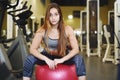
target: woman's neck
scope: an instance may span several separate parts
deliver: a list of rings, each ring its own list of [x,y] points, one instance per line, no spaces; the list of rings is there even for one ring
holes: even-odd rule
[[[52,29],[57,29],[58,28],[58,24],[54,25],[52,25]]]

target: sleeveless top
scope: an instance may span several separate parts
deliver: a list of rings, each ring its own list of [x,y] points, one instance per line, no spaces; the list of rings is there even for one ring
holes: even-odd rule
[[[45,48],[45,49],[49,54],[57,56],[61,56],[62,55],[58,54],[57,48],[58,44],[58,39],[53,39],[48,36],[48,40],[46,37],[46,30],[43,38],[43,41],[46,47]],[[67,47],[67,46],[66,45],[66,47]]]
[[[56,50],[58,45],[58,39],[53,39],[48,36],[48,39],[46,39],[46,31],[44,37],[44,42],[48,49],[52,50]]]
[[[53,39],[49,37],[48,38],[47,40],[45,36],[44,37],[44,42],[48,49],[52,50],[56,50],[58,45],[58,39]]]

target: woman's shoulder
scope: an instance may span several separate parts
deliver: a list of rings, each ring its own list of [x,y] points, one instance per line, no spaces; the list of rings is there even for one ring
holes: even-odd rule
[[[45,29],[41,27],[36,31],[36,34],[39,34],[44,35],[45,31]]]
[[[65,30],[73,30],[72,26],[68,25],[66,25],[65,28]]]
[[[35,31],[39,33],[40,32],[44,32],[45,30],[45,29],[41,27],[37,29],[39,30]]]
[[[73,34],[73,28],[71,26],[67,25],[66,27],[65,25],[65,31],[67,36],[69,36],[72,32]]]
[[[65,31],[68,32],[74,31],[73,30],[73,28],[71,26],[67,25],[65,27]]]

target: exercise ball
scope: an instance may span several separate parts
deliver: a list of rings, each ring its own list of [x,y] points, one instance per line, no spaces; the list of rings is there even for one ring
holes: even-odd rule
[[[37,65],[36,68],[35,72],[36,80],[78,80],[77,74],[76,73],[76,69],[74,64],[72,65],[58,64],[60,65],[56,65],[58,66],[54,69],[51,69],[47,66],[49,65]]]

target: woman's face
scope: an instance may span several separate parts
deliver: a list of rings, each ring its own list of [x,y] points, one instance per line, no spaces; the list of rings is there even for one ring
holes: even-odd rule
[[[58,24],[60,19],[60,16],[57,9],[55,8],[51,8],[50,11],[49,22],[50,20],[51,25],[53,25],[53,26]]]

